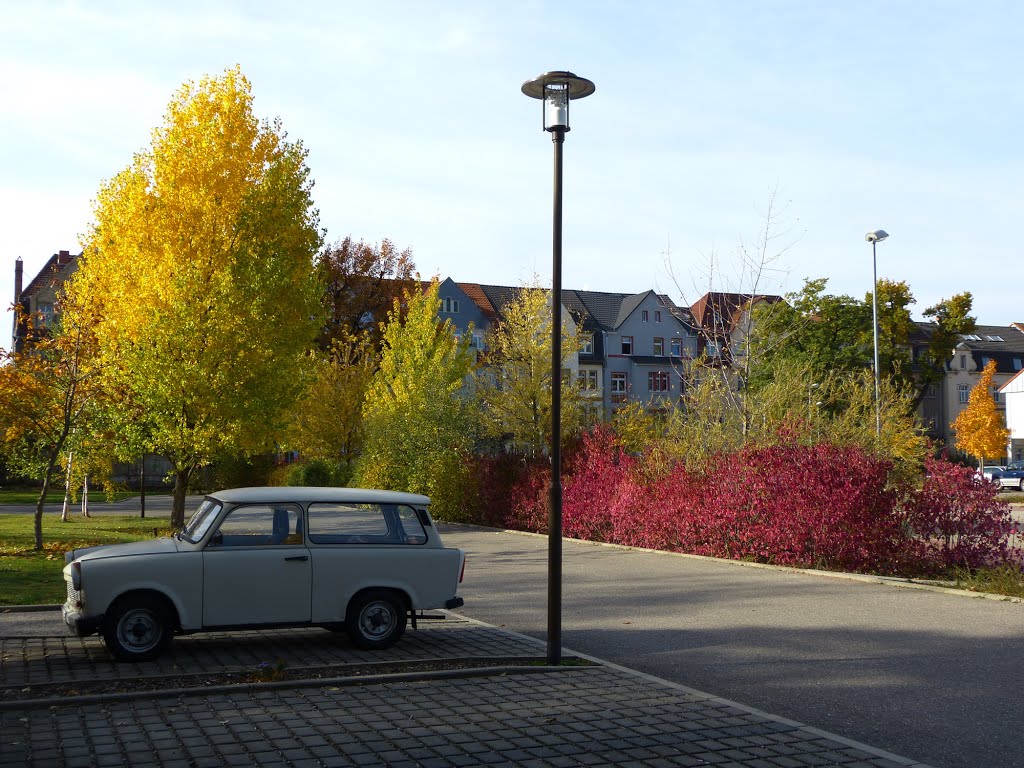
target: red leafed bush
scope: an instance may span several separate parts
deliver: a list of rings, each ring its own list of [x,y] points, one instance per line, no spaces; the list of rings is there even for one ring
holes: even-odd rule
[[[605,542],[626,543],[617,527],[625,509],[630,508],[633,497],[640,489],[634,477],[636,459],[622,451],[616,443],[614,433],[608,428],[600,427],[586,434],[578,451],[567,463],[563,492],[563,532],[566,537]]]
[[[897,570],[905,557],[905,535],[894,509],[894,495],[885,488],[890,464],[871,457],[859,449],[824,445],[810,447],[793,443],[745,450],[718,458],[706,474],[694,475],[678,465],[656,482],[643,481],[638,460],[620,453],[610,432],[599,430],[585,438],[581,452],[571,466],[564,497],[565,534],[570,536],[673,551],[812,567]]]
[[[972,568],[995,565],[1006,562],[1009,553],[1008,542],[1013,526],[1009,505],[998,500],[998,485],[980,479],[973,469],[939,459],[929,459],[926,463],[926,476],[920,489],[909,492],[903,503],[908,527],[915,533],[922,565],[942,571],[954,566]]]
[[[550,464],[545,461],[530,460],[510,454],[501,454],[496,456],[481,456],[476,459],[477,501],[478,510],[475,521],[484,525],[528,531],[547,532],[548,496],[550,481]]]
[[[689,473],[680,463],[659,474],[651,472],[644,458],[622,452],[611,429],[599,428],[586,435],[564,466],[563,533],[569,537],[670,551],[805,567],[912,575],[940,572],[954,566],[974,567],[1007,562],[1012,523],[1007,505],[998,501],[994,485],[978,482],[973,472],[944,461],[930,461],[922,489],[890,487],[890,464],[857,447],[822,444],[807,446],[791,440],[770,446],[748,446],[735,453],[718,456],[704,473]],[[547,531],[549,464],[507,456],[479,459],[481,523],[543,533]]]

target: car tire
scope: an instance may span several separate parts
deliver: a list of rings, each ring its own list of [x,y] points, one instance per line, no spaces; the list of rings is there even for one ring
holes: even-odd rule
[[[407,620],[407,608],[403,597],[392,590],[372,589],[357,594],[350,603],[346,615],[345,627],[353,643],[361,649],[374,650],[387,648],[396,642],[405,631]]]
[[[1024,492],[1024,478],[1021,478],[1020,482],[1018,487],[1021,492]]]
[[[103,638],[108,649],[115,658],[121,661],[146,661],[156,658],[164,652],[172,640],[173,630],[168,607],[158,598],[142,595],[129,595],[115,601],[105,615],[103,627]]]

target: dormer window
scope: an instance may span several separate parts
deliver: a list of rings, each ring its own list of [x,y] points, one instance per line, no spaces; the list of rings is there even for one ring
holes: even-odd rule
[[[450,297],[441,298],[440,305],[440,313],[455,314],[459,313],[459,301]]]

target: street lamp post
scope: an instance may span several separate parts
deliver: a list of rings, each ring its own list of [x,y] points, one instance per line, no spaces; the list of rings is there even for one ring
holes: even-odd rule
[[[569,130],[569,101],[591,95],[595,90],[594,83],[567,71],[553,71],[524,82],[521,89],[526,96],[542,100],[542,128],[550,133],[554,148],[554,181],[552,259],[552,341],[551,374],[552,380],[551,479],[549,517],[547,662],[552,665],[559,665],[561,652],[562,502],[561,466],[561,307],[562,215],[562,153],[565,135]]]
[[[877,269],[876,244],[887,239],[888,233],[883,230],[876,230],[866,234],[865,239],[872,244],[873,270],[873,292],[872,296],[873,322],[874,370],[875,406],[876,424],[876,441],[880,439],[880,379],[878,334]]]

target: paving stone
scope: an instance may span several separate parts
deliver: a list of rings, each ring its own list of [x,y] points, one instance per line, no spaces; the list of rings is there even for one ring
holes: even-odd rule
[[[202,690],[170,698],[88,705],[58,699],[50,709],[0,710],[0,767],[65,765],[127,764],[141,760],[163,766],[319,766],[384,765],[395,766],[542,765],[557,768],[574,765],[687,766],[705,765],[780,768],[833,765],[848,768],[896,768],[897,764],[871,751],[853,748],[790,724],[618,669],[575,667],[553,672],[305,688],[240,689],[226,694],[204,695]],[[331,633],[307,629],[197,635],[177,638],[168,658],[138,664],[114,665],[99,640],[70,638],[0,638],[0,690],[47,681],[111,680],[179,674],[183,668],[214,671],[246,669],[264,660],[285,659],[291,669],[322,664],[344,665],[459,657],[542,656],[544,644],[465,621],[425,624],[383,653],[362,652]]]

